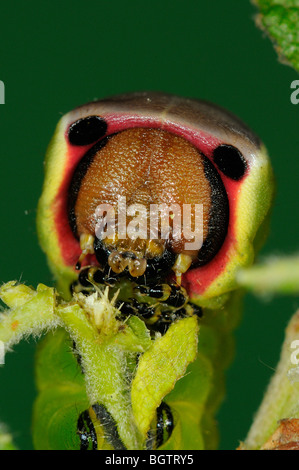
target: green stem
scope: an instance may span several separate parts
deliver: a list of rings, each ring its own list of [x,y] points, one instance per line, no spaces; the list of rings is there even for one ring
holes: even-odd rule
[[[246,269],[240,270],[237,275],[237,280],[239,285],[261,295],[284,294],[299,294],[299,256],[292,256],[288,257],[284,257],[273,257],[269,259],[264,263],[258,264]]]
[[[118,424],[118,429],[121,440],[128,449],[136,450],[141,448],[142,440],[138,432],[134,422],[130,401],[129,389],[126,383],[124,372],[126,368],[125,357],[118,348],[115,348],[110,341],[103,341],[98,332],[87,319],[84,311],[78,304],[73,305],[61,306],[55,309],[66,329],[75,343],[82,360],[85,377],[87,393],[91,404],[99,403],[104,405]]]

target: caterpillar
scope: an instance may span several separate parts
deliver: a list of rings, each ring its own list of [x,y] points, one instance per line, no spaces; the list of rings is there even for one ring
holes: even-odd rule
[[[46,157],[44,186],[38,207],[37,225],[40,243],[56,280],[55,302],[58,328],[54,335],[47,335],[40,345],[36,365],[39,394],[34,409],[34,441],[37,449],[75,448],[88,449],[211,449],[217,447],[217,429],[215,415],[224,393],[224,372],[231,359],[232,333],[240,314],[242,293],[238,291],[235,277],[237,270],[251,264],[265,237],[273,193],[273,175],[266,149],[258,137],[235,116],[214,104],[157,92],[139,92],[115,96],[83,105],[63,116],[58,124]],[[118,363],[119,394],[105,385],[105,371],[91,365],[78,326],[68,315],[76,310],[79,316],[84,311],[103,344],[114,336],[112,360],[106,346],[103,364],[107,377]],[[98,372],[102,398],[88,389]],[[124,334],[139,336],[139,349],[124,341]],[[111,303],[104,313],[99,301]],[[136,441],[129,439],[133,425]],[[125,416],[123,410],[131,408],[133,413]],[[116,351],[118,346],[123,348],[120,357]],[[113,320],[107,312],[113,309]]]

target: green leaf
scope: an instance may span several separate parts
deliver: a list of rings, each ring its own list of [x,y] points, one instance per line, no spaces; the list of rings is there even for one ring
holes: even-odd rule
[[[57,326],[57,318],[54,314],[55,302],[55,294],[54,289],[45,286],[41,284],[38,286],[36,291],[23,285],[18,285],[13,281],[3,285],[0,289],[0,297],[11,309],[0,316],[0,339],[5,345],[5,350],[7,350],[13,345],[18,343],[20,339],[31,334],[38,335],[45,331]]]
[[[80,392],[72,387],[71,383],[68,385],[63,385],[57,388],[53,387],[44,390],[38,397],[35,403],[34,408],[33,423],[34,421],[33,436],[34,446],[36,450],[62,450],[79,449],[80,443],[77,433],[77,423],[79,414],[89,407],[89,402],[84,393],[84,389]]]
[[[253,3],[259,7],[260,13],[257,15],[256,20],[257,25],[267,32],[274,43],[274,46],[278,53],[281,62],[292,66],[299,72],[299,0],[253,0]]]
[[[72,342],[67,333],[62,329],[57,329],[54,334],[50,333],[38,344],[35,363],[35,371],[36,385],[39,392],[49,388],[63,385],[65,387],[71,384],[73,388],[85,390],[84,376],[81,372],[74,356],[72,353]]]
[[[199,353],[195,361],[189,365],[185,374],[175,385],[174,389],[167,396],[165,400],[173,412],[175,428],[169,440],[162,446],[158,449],[176,450],[175,449],[193,450],[197,449],[201,450],[205,449],[205,440],[203,434],[204,429],[201,425],[204,413],[206,412],[206,405],[209,394],[211,391],[213,375],[213,367],[211,361],[206,357]]]
[[[171,325],[169,329],[165,335],[155,340],[151,347],[146,351],[140,359],[136,374],[132,382],[131,395],[133,413],[138,428],[145,438],[155,414],[156,409],[160,404],[162,400],[173,388],[177,380],[184,376],[188,364],[196,359],[197,347],[198,323],[196,317],[189,317],[181,320]]]
[[[79,414],[90,406],[85,389],[84,376],[81,372],[74,356],[71,352],[71,347],[72,343],[67,333],[61,329],[57,329],[54,334],[49,333],[38,346],[35,367],[36,383],[39,394],[34,406],[33,421],[33,436],[34,446],[36,450],[79,449],[79,439],[77,435],[77,423]]]

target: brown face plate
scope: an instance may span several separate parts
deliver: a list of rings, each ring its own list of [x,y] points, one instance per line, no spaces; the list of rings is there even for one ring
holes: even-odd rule
[[[191,208],[191,231],[195,230],[195,204],[201,204],[203,209],[203,220],[202,231],[204,246],[208,256],[220,247],[225,235],[227,227],[226,217],[222,215],[227,213],[226,194],[218,173],[206,157],[201,154],[197,148],[184,138],[163,130],[147,128],[131,128],[105,138],[83,158],[74,175],[70,191],[71,197],[71,220],[75,221],[73,228],[79,238],[84,234],[95,236],[97,220],[97,208],[102,204],[110,204],[115,210],[117,221],[117,206],[119,196],[125,197],[127,208],[133,204],[141,204],[146,208],[148,219],[148,231],[147,238],[150,239],[149,231],[150,227],[149,218],[151,204],[159,205],[164,204],[168,207],[176,204],[183,215],[183,204],[189,204]],[[190,240],[184,238],[182,231],[179,236],[169,241],[168,246],[175,254],[188,254],[195,260],[199,251],[185,250],[185,242]],[[126,240],[126,242],[116,240],[113,249],[124,251],[135,251],[136,242]],[[141,256],[154,257],[158,251],[152,253],[146,245]],[[127,224],[132,220],[127,215]],[[171,218],[168,223],[171,227]]]
[[[194,204],[203,204],[203,238],[207,239],[209,216],[211,205],[211,190],[209,182],[205,175],[203,157],[194,146],[184,139],[166,131],[153,129],[139,128],[134,128],[119,133],[111,137],[103,148],[96,153],[82,181],[75,206],[75,212],[78,236],[83,233],[95,234],[96,208],[101,204],[110,204],[117,208],[118,196],[125,196],[127,205],[136,204],[143,204],[149,212],[150,204],[178,204],[183,210],[183,204],[192,204],[192,219],[194,223]]]

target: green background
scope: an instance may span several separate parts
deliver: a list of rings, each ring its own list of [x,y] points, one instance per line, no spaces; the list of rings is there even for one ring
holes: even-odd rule
[[[0,78],[6,86],[6,104],[0,106],[1,208],[1,248],[0,281],[16,279],[34,286],[39,282],[53,285],[45,258],[38,245],[35,225],[36,207],[43,180],[43,158],[49,141],[60,116],[79,104],[116,93],[138,90],[157,90],[210,100],[228,109],[243,119],[264,140],[271,156],[277,181],[277,191],[269,239],[261,255],[291,253],[297,250],[299,229],[298,204],[299,135],[298,130],[299,107],[290,103],[290,83],[299,77],[291,68],[280,64],[271,43],[254,24],[255,9],[248,0],[195,0],[107,1],[101,0],[52,2],[24,1],[17,0],[0,6]],[[245,437],[269,379],[277,362],[284,329],[289,318],[298,306],[298,298],[257,299],[247,295],[242,322],[236,334],[237,356],[227,376],[227,396],[219,414],[222,449],[234,449]],[[30,430],[31,406],[34,395],[33,362],[35,341],[20,344],[7,358],[5,366],[0,369],[0,419],[9,425],[17,443],[23,449],[31,448]]]

